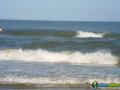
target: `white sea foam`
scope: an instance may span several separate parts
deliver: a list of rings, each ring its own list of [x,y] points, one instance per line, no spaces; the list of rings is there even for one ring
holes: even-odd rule
[[[95,38],[94,37],[98,38],[102,38],[105,34],[106,33],[98,33],[90,32],[78,31],[76,37],[86,38],[91,37]]]
[[[10,75],[0,78],[0,84],[2,83],[6,84],[11,83],[25,83],[38,84],[49,85],[53,85],[57,84],[58,85],[73,84],[75,85],[76,84],[84,84],[88,83],[90,84],[94,81],[100,82],[103,83],[110,83],[115,82],[113,83],[118,83],[120,82],[120,78],[118,76],[114,77],[113,76],[111,77],[107,76],[109,77],[100,77],[86,76],[83,75],[79,77],[81,78],[64,77],[59,77],[55,78],[57,77],[52,78],[48,77],[34,77],[20,76],[15,76],[11,75],[9,76]]]
[[[105,50],[101,50],[96,52],[86,53],[82,53],[78,51],[74,52],[52,52],[40,49],[36,50],[30,50],[14,49],[8,49],[4,50],[0,50],[0,60],[10,60],[25,61],[40,62],[62,63],[80,64],[84,63],[91,64],[100,64],[113,65],[118,63],[118,58],[110,53],[110,52]]]

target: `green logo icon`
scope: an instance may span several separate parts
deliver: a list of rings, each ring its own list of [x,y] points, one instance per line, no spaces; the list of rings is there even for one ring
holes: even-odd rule
[[[95,80],[92,84],[93,89],[96,90],[98,88],[98,84]]]

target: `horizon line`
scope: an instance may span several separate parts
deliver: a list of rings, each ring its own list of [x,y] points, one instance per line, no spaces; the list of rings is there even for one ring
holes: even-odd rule
[[[43,19],[45,20],[40,19],[42,20],[38,19],[0,19],[1,20],[9,20],[13,21],[11,20],[16,21],[54,21],[63,22],[61,21],[66,22],[120,22],[120,21],[109,21],[105,20],[107,21],[101,20],[47,20]]]

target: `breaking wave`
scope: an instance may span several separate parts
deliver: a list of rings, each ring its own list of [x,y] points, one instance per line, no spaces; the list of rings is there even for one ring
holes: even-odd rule
[[[25,61],[38,62],[42,62],[57,63],[64,63],[79,64],[99,64],[114,65],[118,63],[118,58],[110,53],[110,52],[105,50],[101,50],[96,52],[87,53],[83,53],[78,51],[74,52],[62,51],[64,52],[52,52],[40,49],[36,50],[30,50],[14,49],[8,49],[4,50],[0,50],[0,60],[10,60]]]
[[[6,34],[10,36],[10,35],[15,36],[46,36],[59,37],[63,37],[68,38],[72,37],[83,38],[91,38],[89,37],[94,38],[120,38],[120,33],[106,32],[108,33],[100,32],[93,32],[89,31],[91,32],[87,31],[89,32],[85,31],[78,31],[66,30],[62,31],[64,30],[9,30],[11,31],[7,31],[3,33]]]
[[[5,32],[11,35],[20,36],[51,36],[66,37],[80,37],[84,38],[91,37],[95,37],[100,38],[104,36],[106,34],[104,33],[100,33],[90,32],[80,31],[76,31],[64,30],[66,31],[60,30],[17,30],[19,31],[15,30],[11,30],[13,31],[9,31]]]
[[[76,37],[86,38],[91,37],[101,38],[106,34],[104,33],[100,33],[88,32],[78,31]]]

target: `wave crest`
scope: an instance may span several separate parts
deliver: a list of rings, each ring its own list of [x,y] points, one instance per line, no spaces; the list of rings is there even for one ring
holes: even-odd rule
[[[88,32],[78,31],[76,37],[86,38],[91,37],[101,38],[106,34],[104,33],[100,33]]]
[[[14,49],[9,49],[5,50],[0,50],[0,60],[12,60],[25,61],[40,62],[58,63],[64,63],[79,64],[85,63],[88,64],[100,64],[113,65],[118,63],[118,59],[117,57],[112,55],[109,51],[104,50],[96,51],[98,52],[86,53],[82,53],[77,51],[75,52],[52,52],[40,49],[36,50],[30,50]]]

